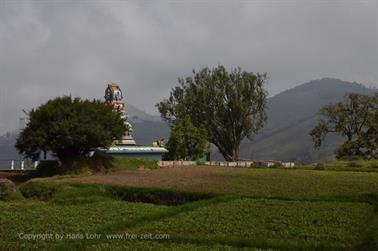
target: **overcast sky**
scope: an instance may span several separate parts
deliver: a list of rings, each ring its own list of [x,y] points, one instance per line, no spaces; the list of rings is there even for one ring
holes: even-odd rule
[[[267,72],[269,77],[267,88],[271,95],[314,79],[333,77],[361,83],[371,87],[378,87],[378,1],[323,0],[239,1],[174,1],[168,2],[144,1],[56,1],[52,4],[47,1],[0,1],[0,133],[18,128],[18,118],[23,114],[22,109],[28,110],[54,97],[67,94],[91,98],[102,98],[108,79],[119,83],[128,102],[148,112],[157,114],[155,103],[168,96],[171,88],[177,84],[177,78],[190,75],[192,70],[207,66],[212,67],[220,64],[230,67],[240,66],[245,70],[255,72]]]

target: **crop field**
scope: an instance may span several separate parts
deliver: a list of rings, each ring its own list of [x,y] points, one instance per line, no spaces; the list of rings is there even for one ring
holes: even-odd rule
[[[254,169],[238,168],[216,167],[195,167],[165,168],[154,170],[126,171],[107,174],[101,174],[83,177],[71,178],[48,179],[49,182],[60,183],[108,184],[113,185],[143,187],[152,187],[173,189],[186,191],[207,192],[211,192],[225,194],[233,194],[260,197],[299,198],[309,199],[322,197],[347,196],[378,192],[378,167],[376,172],[332,171],[317,170],[283,169]]]
[[[17,200],[0,202],[0,250],[217,250],[378,250],[378,172],[333,171],[323,170],[239,169],[215,167],[183,167],[148,170],[118,171],[114,173],[77,177],[64,177],[44,179],[36,179],[20,186],[19,190],[23,197]]]

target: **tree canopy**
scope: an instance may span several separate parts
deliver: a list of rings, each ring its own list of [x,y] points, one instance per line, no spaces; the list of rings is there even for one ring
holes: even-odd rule
[[[42,152],[51,152],[55,154],[63,164],[68,164],[77,158],[86,157],[90,151],[98,147],[107,147],[111,145],[114,139],[121,137],[127,129],[119,113],[113,112],[112,107],[96,100],[91,101],[78,98],[71,98],[70,95],[53,99],[35,109],[28,112],[29,120],[26,127],[20,134],[16,142],[16,146],[20,153],[25,155],[33,159],[38,159]]]
[[[310,133],[314,142],[315,147],[319,148],[327,135],[330,133],[336,133],[346,138],[346,141],[336,150],[336,158],[342,158],[354,156],[359,156],[369,158],[377,158],[378,138],[377,140],[378,114],[378,95],[371,96],[367,96],[354,93],[345,94],[344,100],[335,104],[329,104],[322,108],[320,112],[320,118],[317,125]]]
[[[256,74],[244,71],[240,68],[232,69],[229,73],[222,65],[212,69],[205,68],[197,72],[193,70],[193,76],[178,79],[179,86],[173,88],[168,99],[165,99],[157,105],[159,111],[163,119],[166,120],[172,127],[178,121],[188,115],[195,126],[207,129],[208,140],[216,146],[227,161],[234,161],[239,159],[239,147],[242,140],[247,136],[250,140],[262,128],[266,120],[266,107],[267,91],[263,88],[266,81],[266,74]]]
[[[179,160],[197,160],[206,155],[210,149],[209,144],[207,140],[207,131],[203,128],[198,128],[193,125],[188,115],[181,120],[172,128],[169,140],[166,145],[169,152],[167,157],[170,159]]]

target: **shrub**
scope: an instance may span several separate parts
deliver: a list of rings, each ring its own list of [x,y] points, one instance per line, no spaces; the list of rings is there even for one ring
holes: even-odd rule
[[[280,168],[285,167],[280,163],[276,163],[273,165],[269,167],[271,168]]]
[[[37,168],[37,175],[41,177],[48,177],[56,175],[75,174],[80,174],[84,173],[88,171],[90,166],[90,160],[88,159],[83,158],[79,158],[72,161],[68,164],[60,165],[58,161],[54,160],[45,160],[40,163]]]
[[[248,167],[253,168],[266,168],[266,166],[263,166],[260,162],[256,162],[252,164]]]
[[[16,188],[15,184],[11,181],[7,179],[0,179],[0,200],[10,200],[14,198],[15,198],[16,192]]]
[[[202,160],[197,160],[196,162],[196,166],[197,165],[201,166],[206,164],[206,161]]]
[[[187,116],[177,121],[171,131],[170,137],[166,145],[168,151],[165,155],[164,159],[179,160],[181,159],[186,160],[195,160],[200,158],[205,155],[209,151],[210,147],[208,140],[208,135],[207,130],[201,127],[197,127],[193,125],[191,119]]]
[[[157,161],[149,159],[137,159],[121,157],[113,157],[113,167],[111,167],[115,170],[135,170],[140,168],[147,169],[154,169],[158,168]]]
[[[101,154],[95,153],[92,158],[89,159],[89,166],[91,170],[97,172],[101,172],[106,171],[112,168],[114,168],[116,160],[114,157]]]
[[[31,198],[40,200],[44,201],[48,201],[51,200],[53,196],[58,190],[56,186],[49,185],[44,183],[32,181],[30,181],[20,186],[20,190],[22,194],[25,198]]]
[[[46,177],[53,176],[59,174],[59,162],[55,160],[41,160],[37,167],[37,175],[41,177]]]
[[[91,167],[93,161],[89,158],[84,157],[82,158],[76,158],[71,161],[68,163],[62,165],[59,169],[59,174],[63,175],[72,174],[83,174],[88,173]]]
[[[162,205],[169,205],[173,206],[201,200],[213,198],[216,195],[209,193],[187,192],[183,191],[169,190],[167,189],[149,188],[123,187],[112,186],[107,188],[109,195],[113,198],[120,200],[131,202],[138,202],[155,204]]]
[[[337,158],[338,160],[345,161],[354,161],[363,160],[365,159],[360,156],[356,155],[347,155],[345,156],[341,156]]]
[[[37,168],[37,175],[41,177],[48,177],[56,175],[69,174],[82,174],[87,172],[90,170],[97,172],[105,171],[113,167],[113,163],[114,159],[110,156],[98,155],[95,154],[92,158],[82,158],[71,161],[69,165],[64,165],[60,166],[58,161],[54,160],[44,160],[40,161],[40,163]]]
[[[86,173],[90,171],[99,172],[105,172],[113,170],[120,170],[124,169],[129,170],[135,170],[139,168],[152,169],[158,168],[157,161],[149,159],[134,159],[122,157],[117,157],[109,156],[101,154],[95,154],[90,158],[83,158],[72,160],[68,165],[64,165],[60,166],[58,161],[54,160],[45,160],[41,161],[37,168],[37,175],[41,177],[48,177],[56,175],[77,174],[82,174]]]
[[[325,170],[325,168],[323,164],[319,163],[317,163],[314,168],[314,170]]]
[[[347,166],[350,167],[361,167],[361,165],[353,161],[352,161],[350,162],[349,162]]]

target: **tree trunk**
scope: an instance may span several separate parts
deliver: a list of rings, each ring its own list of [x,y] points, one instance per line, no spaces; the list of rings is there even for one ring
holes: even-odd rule
[[[239,159],[239,146],[235,146],[233,150],[233,155],[232,158],[233,156],[233,161],[238,161]]]
[[[228,153],[227,149],[222,148],[224,147],[218,146],[217,146],[224,159],[227,161],[232,161],[232,152],[231,154],[229,153]]]
[[[230,146],[229,148],[225,148],[222,146],[216,145],[218,148],[224,159],[229,162],[232,161],[238,161],[239,159],[240,150],[239,149],[239,145],[235,146]]]

